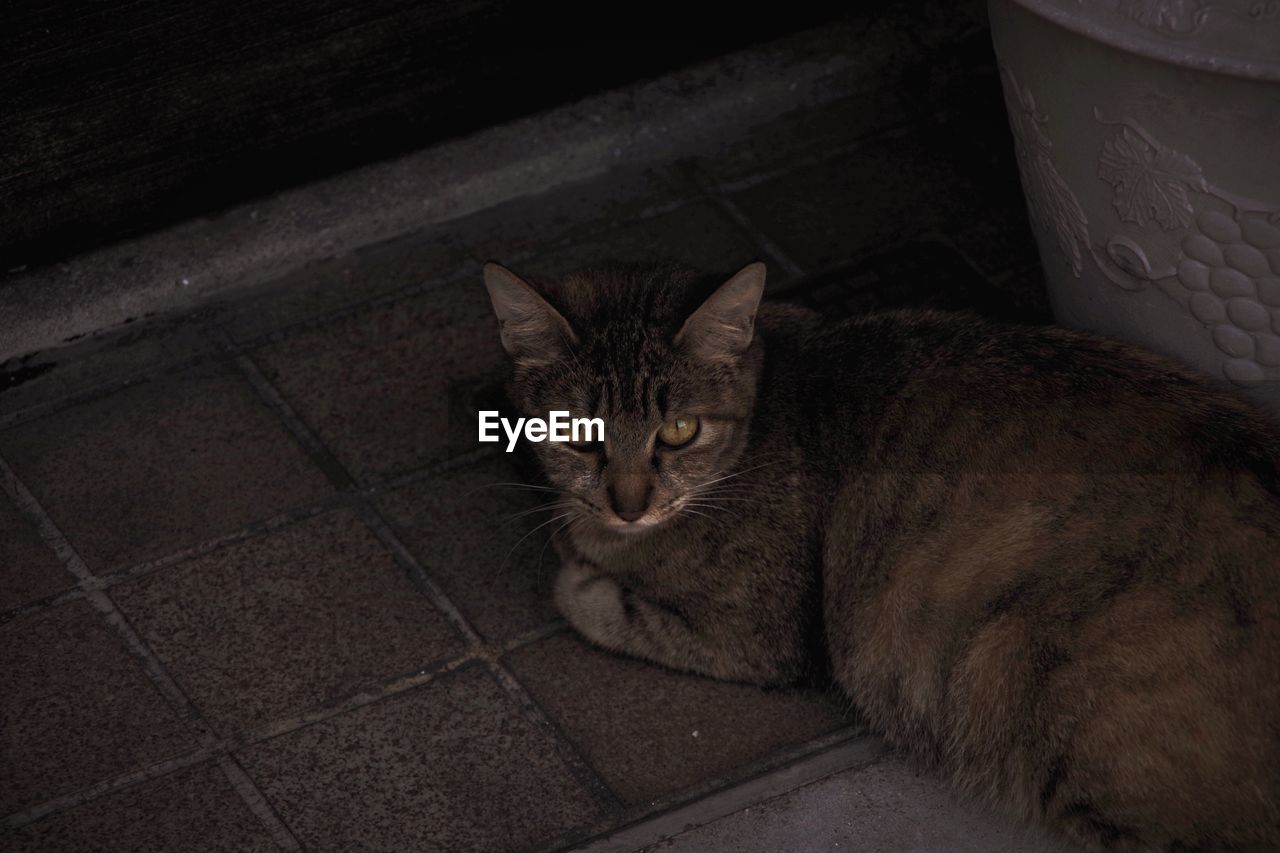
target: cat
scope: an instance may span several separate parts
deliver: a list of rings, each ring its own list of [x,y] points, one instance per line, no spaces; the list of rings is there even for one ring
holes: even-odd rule
[[[1280,430],[1257,411],[1166,359],[1127,345],[1064,329],[994,324],[966,314],[887,312],[836,323],[797,306],[764,302],[765,266],[755,262],[720,284],[675,265],[601,267],[536,287],[498,264],[485,265],[484,278],[511,366],[507,395],[523,416],[543,416],[553,408],[605,419],[604,442],[533,446],[546,478],[574,508],[575,517],[554,543],[561,559],[553,599],[573,628],[598,646],[682,670],[766,686],[828,679],[895,747],[966,792],[1044,825],[1091,849],[1280,849]]]

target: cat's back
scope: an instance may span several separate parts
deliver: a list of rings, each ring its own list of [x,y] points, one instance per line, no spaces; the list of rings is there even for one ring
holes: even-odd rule
[[[877,316],[807,333],[814,371],[844,403],[823,426],[833,441],[847,445],[827,520],[824,561],[826,630],[836,677],[891,736],[977,791],[992,782],[999,797],[1026,812],[1062,822],[1081,840],[1111,829],[1163,844],[1215,837],[1280,843],[1273,807],[1280,794],[1280,583],[1280,432],[1265,416],[1172,363],[1131,347],[1064,330],[1001,326],[962,316],[912,313]],[[1031,740],[1017,736],[1030,719],[1045,737]]]
[[[898,540],[908,550],[952,549],[991,564],[1051,563],[1069,557],[1078,563],[1127,564],[1194,587],[1202,573],[1221,566],[1214,595],[1242,595],[1250,608],[1280,614],[1280,428],[1260,411],[1169,360],[1131,346],[1063,329],[998,325],[965,315],[910,312],[869,317],[822,332],[827,357],[857,366],[828,375],[845,409],[824,430],[844,449],[836,488],[858,496],[835,510],[867,527],[879,544]]]
[[[1033,465],[1045,473],[1074,471],[1149,472],[1194,468],[1205,472],[1231,470],[1248,474],[1275,498],[1280,499],[1280,426],[1256,408],[1172,361],[1133,346],[1066,329],[992,323],[972,315],[924,311],[881,313],[837,324],[817,324],[789,318],[782,328],[790,369],[823,386],[836,411],[833,425],[846,424],[844,441],[869,452],[906,451],[904,440],[943,471],[948,464]]]

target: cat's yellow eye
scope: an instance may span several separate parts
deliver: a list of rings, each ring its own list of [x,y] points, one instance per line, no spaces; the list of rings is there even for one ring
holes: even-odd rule
[[[696,436],[699,428],[699,419],[695,416],[678,415],[663,423],[658,432],[658,438],[664,444],[671,447],[676,447],[686,444]]]

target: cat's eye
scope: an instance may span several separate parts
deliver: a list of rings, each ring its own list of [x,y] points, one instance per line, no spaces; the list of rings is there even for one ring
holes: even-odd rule
[[[700,422],[696,416],[677,415],[663,423],[658,432],[658,438],[665,446],[676,447],[686,444],[694,438],[698,432]]]

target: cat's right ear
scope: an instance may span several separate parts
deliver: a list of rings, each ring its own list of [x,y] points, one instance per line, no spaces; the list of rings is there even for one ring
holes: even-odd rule
[[[753,338],[755,317],[764,291],[766,268],[762,262],[755,262],[743,268],[715,291],[686,321],[675,339],[676,345],[685,347],[697,357],[710,362],[728,362],[734,360],[750,346]]]
[[[502,344],[510,356],[520,365],[532,367],[549,364],[565,356],[577,340],[570,326],[561,314],[520,277],[497,263],[489,262],[483,266],[483,279],[499,322]]]

